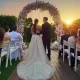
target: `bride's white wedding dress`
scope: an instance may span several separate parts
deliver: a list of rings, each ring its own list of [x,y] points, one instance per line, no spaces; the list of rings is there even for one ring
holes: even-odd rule
[[[39,35],[32,35],[32,38],[28,49],[24,56],[24,58],[22,62],[18,64],[17,69],[17,73],[20,78],[24,80],[46,80],[50,78],[50,76],[51,78],[54,72],[54,68],[51,67],[53,66],[51,66],[46,54],[46,53],[43,46],[42,39]]]

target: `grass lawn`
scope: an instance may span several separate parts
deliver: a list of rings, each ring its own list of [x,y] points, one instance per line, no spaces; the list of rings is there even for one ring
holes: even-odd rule
[[[19,62],[17,59],[17,61],[13,60],[12,63],[11,67],[9,64],[8,68],[5,68],[5,61],[6,60],[2,61],[1,70],[2,73],[0,75],[0,80],[8,80],[9,77],[13,71],[16,67]]]
[[[21,61],[17,60],[18,61],[12,60],[12,65],[10,66],[9,64],[8,68],[5,68],[5,62],[6,60],[5,59],[2,61],[1,68],[0,80],[8,80],[9,77],[14,70],[17,66],[17,64]],[[29,42],[25,42],[25,43],[27,46],[28,47],[29,46]]]
[[[28,46],[26,47],[29,47],[29,43],[31,42],[26,42],[24,43]]]

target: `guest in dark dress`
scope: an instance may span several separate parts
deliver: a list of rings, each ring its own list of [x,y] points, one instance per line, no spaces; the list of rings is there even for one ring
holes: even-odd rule
[[[76,38],[76,43],[80,44],[80,30],[79,28],[77,35],[78,38]],[[78,50],[78,56],[80,56],[80,52]]]
[[[68,38],[68,43],[73,47],[71,48],[70,49],[70,53],[75,53],[75,46],[76,34],[76,30],[72,29],[70,33],[71,36]],[[75,60],[74,57],[71,56],[71,67],[75,66],[74,65]]]
[[[64,30],[64,33],[61,37],[61,41],[60,42],[61,46],[63,46],[63,42],[64,40],[68,41],[68,39],[70,36],[69,32],[68,34],[68,29]],[[60,51],[59,49],[59,57],[61,57],[61,53],[63,53],[63,47]],[[67,46],[64,47],[67,48]]]
[[[80,28],[77,33],[76,43],[80,44]],[[80,56],[80,52],[79,50],[77,55]],[[78,60],[78,62],[79,62],[79,61]]]
[[[74,48],[70,48],[70,53],[74,53],[75,56],[76,44],[77,43],[79,43],[80,45],[80,37],[78,36],[76,36],[76,30],[72,29],[74,30],[71,30],[71,37],[69,37],[68,42],[73,45]],[[73,68],[75,64],[75,57],[71,56],[71,67]],[[78,56],[80,56],[80,52],[78,52]],[[79,30],[78,33],[79,35]]]

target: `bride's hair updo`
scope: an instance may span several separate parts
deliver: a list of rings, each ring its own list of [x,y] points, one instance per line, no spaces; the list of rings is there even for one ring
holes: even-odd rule
[[[36,26],[38,22],[38,19],[35,19],[34,21],[33,30],[34,28],[34,33],[36,33]]]

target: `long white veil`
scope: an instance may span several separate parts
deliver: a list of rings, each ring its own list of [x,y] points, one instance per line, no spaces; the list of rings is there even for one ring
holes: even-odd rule
[[[22,62],[18,64],[17,69],[17,73],[20,78],[26,80],[46,80],[50,78],[53,74],[54,72],[54,67],[53,69],[49,61],[45,51],[43,45],[41,37],[37,35],[33,35],[28,49],[24,56],[23,61]]]

